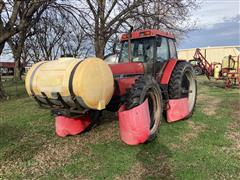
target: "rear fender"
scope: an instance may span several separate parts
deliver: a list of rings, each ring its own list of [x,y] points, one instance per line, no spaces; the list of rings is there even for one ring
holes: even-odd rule
[[[169,81],[171,77],[172,72],[175,67],[177,63],[183,62],[184,60],[173,59],[169,59],[166,66],[165,67],[163,71],[163,73],[160,79],[160,84],[164,85],[168,85]]]
[[[164,106],[166,111],[167,119],[168,122],[172,122],[180,120],[185,118],[189,113],[188,109],[187,98],[177,99],[169,99],[168,93],[168,85],[173,71],[177,63],[185,62],[183,61],[185,60],[170,59],[164,69],[162,76],[160,80],[160,86],[162,90],[163,88],[163,97],[165,101]]]

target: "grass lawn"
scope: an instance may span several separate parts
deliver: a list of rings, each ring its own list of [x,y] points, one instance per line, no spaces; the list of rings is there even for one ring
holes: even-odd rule
[[[137,146],[129,146],[124,144],[119,137],[117,118],[114,113],[106,112],[103,115],[101,125],[86,133],[75,136],[60,138],[55,135],[54,121],[48,110],[40,109],[35,102],[26,95],[23,82],[18,83],[18,94],[15,93],[15,84],[10,81],[5,82],[6,90],[10,95],[9,101],[0,102],[0,179],[240,179],[240,93],[239,89],[234,89],[224,90],[222,81],[216,82],[213,79],[210,83],[204,76],[198,79],[198,98],[196,108],[192,117],[187,120],[169,124],[164,120],[160,126],[159,134],[156,140],[151,143]]]

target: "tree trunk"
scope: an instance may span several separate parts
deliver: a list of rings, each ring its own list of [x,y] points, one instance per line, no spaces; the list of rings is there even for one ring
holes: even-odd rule
[[[2,76],[0,71],[0,100],[8,98],[7,97],[7,96],[3,88],[2,80]],[[0,54],[1,56],[5,43],[5,42],[4,42],[0,44]]]
[[[14,45],[14,41],[11,37],[8,41],[8,45],[9,44],[12,50],[14,58],[15,65],[14,68],[14,79],[17,80],[21,80],[21,67],[22,69],[21,63],[21,59],[24,47],[24,44],[27,37],[27,31],[25,30],[21,31],[20,31],[19,35],[19,39]]]
[[[14,79],[17,80],[21,80],[21,68],[20,59],[15,59],[14,74]]]
[[[0,44],[0,55],[1,55],[4,48],[5,42],[1,43]]]
[[[104,59],[104,56],[105,44],[103,41],[101,44],[101,41],[96,41],[95,44],[95,49],[96,57],[103,59]]]
[[[2,80],[1,77],[2,77],[0,72],[0,100],[4,99],[8,99],[6,98],[8,97],[3,88]]]
[[[106,34],[105,33],[105,16],[106,0],[100,0],[96,1],[98,2],[97,16],[95,20],[95,50],[96,56],[102,59],[104,59],[104,54],[106,43],[107,42],[105,38]]]

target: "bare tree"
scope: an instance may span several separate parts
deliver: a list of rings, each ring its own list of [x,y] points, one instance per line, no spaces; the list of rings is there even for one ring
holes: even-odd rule
[[[9,38],[23,30],[36,23],[39,19],[41,15],[51,2],[54,2],[51,0],[27,0],[23,1],[19,0],[0,0],[0,35],[1,33],[0,40],[0,55],[5,45],[5,44]]]
[[[1,33],[0,40],[0,54],[2,53],[5,43],[13,36],[22,31],[24,31],[29,27],[37,22],[41,15],[47,7],[52,1],[50,0],[27,0],[23,1],[19,0],[0,0],[0,35]],[[0,91],[4,96],[2,85],[2,81],[0,81]],[[16,63],[17,65],[20,63]],[[21,41],[20,44],[22,44]]]
[[[22,57],[22,53],[24,49],[24,44],[27,37],[32,35],[31,31],[30,33],[27,27],[26,29],[25,29],[21,31],[17,34],[11,37],[7,40],[8,44],[10,47],[11,48],[15,63],[14,72],[14,79],[16,80],[20,80],[21,78],[21,71],[23,67],[24,62],[23,61],[21,62]]]
[[[12,0],[14,1],[8,0],[9,1],[0,0],[0,35],[1,33],[0,40],[0,54],[1,54],[5,44],[11,37],[20,32],[25,33],[24,31],[38,20],[41,14],[47,6],[48,5],[50,1],[34,0],[36,1],[28,1]],[[3,90],[2,81],[0,81],[0,90],[1,98],[5,97],[6,95]],[[16,52],[21,50],[19,47],[14,55],[21,54]],[[18,66],[19,66],[19,60],[16,64]],[[19,45],[23,43],[19,42]],[[20,40],[22,40],[21,37]],[[18,67],[16,68],[19,69]]]
[[[64,27],[65,25],[61,19],[61,17],[58,17],[55,13],[54,15],[54,11],[47,11],[36,26],[34,31],[37,31],[36,36],[35,34],[36,41],[33,41],[33,43],[37,43],[38,47],[36,48],[40,48],[44,60],[51,60],[55,59],[58,55],[60,50],[59,45],[56,49],[56,45],[61,41],[61,39],[65,33],[65,29]]]
[[[33,36],[28,38],[25,44],[26,47],[28,47],[28,51],[23,54],[27,55],[27,56],[34,61],[41,59],[44,60],[51,60],[55,59],[61,55],[70,54],[74,56],[84,56],[88,53],[91,46],[87,45],[88,38],[87,37],[81,28],[79,28],[79,22],[76,14],[72,15],[69,11],[72,7],[65,4],[64,5],[52,8],[50,8],[44,12],[38,23],[34,26],[33,31],[35,32]],[[68,11],[63,8],[67,5]]]
[[[184,34],[193,28],[194,28],[195,22],[194,22],[190,19],[192,13],[191,13],[194,8],[198,7],[198,4],[196,0],[187,0],[189,1],[181,0],[162,0],[160,1],[150,2],[142,4],[138,9],[138,13],[141,13],[141,16],[135,16],[132,23],[135,25],[135,29],[145,28],[146,29],[160,29],[174,33],[178,37]]]
[[[190,10],[194,8],[196,4],[196,0],[130,0],[85,0],[81,1],[83,8],[79,9],[80,14],[84,22],[82,28],[88,36],[92,38],[94,43],[96,56],[103,58],[106,45],[114,34],[118,33],[122,30],[126,31],[127,24],[133,25],[135,29],[144,28],[155,28],[166,29],[170,30],[173,29],[179,32],[184,32],[188,29],[187,26],[183,27],[181,22],[188,20]]]
[[[104,57],[104,52],[107,42],[110,38],[119,28],[129,17],[131,11],[138,7],[143,0],[138,0],[134,1],[124,0],[119,1],[115,0],[111,1],[101,0],[86,0],[82,2],[84,7],[79,10],[81,16],[85,23],[83,24],[82,28],[88,36],[92,38],[94,43],[95,51],[96,56],[102,58]]]
[[[91,43],[88,38],[85,34],[81,28],[76,28],[78,27],[77,23],[75,26],[70,26],[66,29],[66,33],[63,36],[59,45],[61,49],[61,53],[62,55],[69,54],[74,56],[75,57],[86,57],[89,53],[90,51],[93,47],[90,45]]]

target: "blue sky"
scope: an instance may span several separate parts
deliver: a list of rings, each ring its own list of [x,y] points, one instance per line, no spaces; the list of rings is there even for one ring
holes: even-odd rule
[[[180,44],[179,49],[191,48],[211,46],[219,46],[236,45],[240,45],[240,0],[202,0],[200,4],[201,8],[195,10],[192,18],[197,22],[196,26],[197,30],[189,32],[185,38]]]

